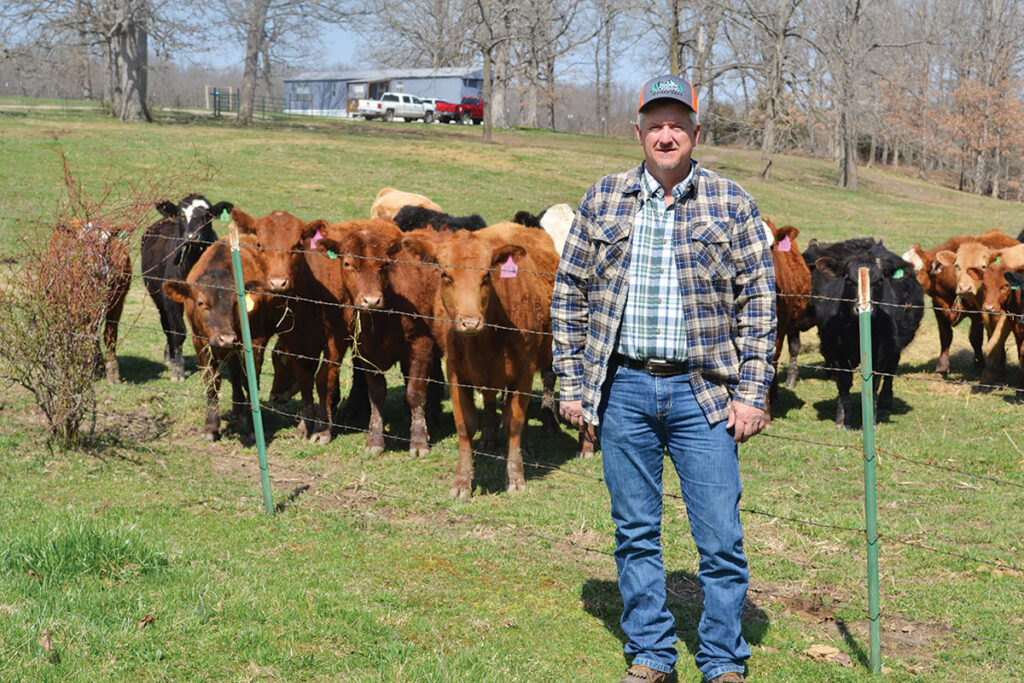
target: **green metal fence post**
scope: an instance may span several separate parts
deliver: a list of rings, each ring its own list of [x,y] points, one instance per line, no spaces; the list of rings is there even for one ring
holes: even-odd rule
[[[239,304],[240,317],[243,337],[246,371],[261,478],[263,496],[266,512],[270,514],[275,513],[269,476],[264,432],[259,397],[259,390],[253,354],[251,336],[245,299],[244,285],[237,225],[232,221],[228,225],[233,270]]]
[[[873,674],[881,674],[880,618],[879,595],[876,479],[876,458],[874,442],[874,386],[872,350],[870,286],[869,268],[860,268],[858,272],[858,305],[860,338],[862,385],[861,389],[863,436],[865,460],[865,505],[867,548],[868,601],[870,622],[870,663]]]

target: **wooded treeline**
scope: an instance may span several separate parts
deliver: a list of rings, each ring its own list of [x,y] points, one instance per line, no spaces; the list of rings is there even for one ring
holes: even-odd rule
[[[103,63],[103,88],[83,80],[82,96],[106,98],[119,118],[146,119],[146,77],[152,58],[202,60],[203,48],[218,40],[237,49],[243,106],[238,123],[250,123],[253,93],[290,66],[309,68],[318,35],[339,24],[360,36],[359,67],[437,67],[485,65],[487,112],[483,135],[489,141],[492,128],[519,125],[604,134],[623,134],[629,131],[636,89],[645,77],[668,71],[689,77],[699,91],[705,144],[727,141],[761,148],[761,175],[771,176],[773,155],[790,151],[835,159],[839,186],[856,189],[858,165],[878,163],[909,166],[923,177],[941,175],[966,192],[1024,200],[1024,106],[1020,89],[1024,51],[1024,5],[1014,0],[543,0],[367,0],[359,4],[313,0],[182,0],[172,5],[153,0],[10,0],[0,12],[0,69],[52,58],[74,73],[80,63]]]

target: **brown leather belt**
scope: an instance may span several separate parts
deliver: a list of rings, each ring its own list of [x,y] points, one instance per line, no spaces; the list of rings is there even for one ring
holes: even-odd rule
[[[628,367],[632,369],[643,371],[653,376],[663,377],[684,374],[688,372],[688,364],[685,362],[678,362],[655,358],[649,358],[641,360],[628,357],[619,354],[615,354],[613,360],[620,365]]]

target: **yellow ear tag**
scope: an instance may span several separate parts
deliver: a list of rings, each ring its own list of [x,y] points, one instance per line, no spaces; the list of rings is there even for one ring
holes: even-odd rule
[[[254,299],[250,293],[246,293],[244,298],[246,311],[250,313],[254,311],[256,303]]]

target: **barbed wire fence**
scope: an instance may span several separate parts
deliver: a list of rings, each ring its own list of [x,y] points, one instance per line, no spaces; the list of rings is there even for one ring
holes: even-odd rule
[[[985,567],[1016,573],[1024,573],[1024,562],[988,557],[942,547],[941,542],[899,537],[879,532],[878,539],[926,552],[953,558]],[[1024,483],[917,458],[891,449],[877,449],[879,455],[950,477],[980,482],[1009,491],[1024,490]],[[435,508],[470,519],[475,523],[508,530],[509,522],[473,515],[464,511],[453,511],[450,503],[413,497],[386,487],[374,488],[361,484],[362,490],[371,490],[376,497],[422,508]],[[826,523],[777,513],[767,510],[741,506],[741,513],[800,528],[819,528],[855,537],[864,537],[867,531],[863,527]],[[948,633],[959,638],[1020,648],[1024,643],[988,637],[970,631],[893,612],[884,612],[883,617]],[[864,456],[863,445],[813,440],[797,436],[766,432],[762,436],[768,444],[788,444],[827,449],[860,457]],[[514,534],[541,542],[560,544],[587,555],[612,556],[608,550],[596,548],[526,528],[513,527]],[[903,381],[938,383],[968,388],[974,391],[1003,390],[1004,386],[978,383],[965,380],[893,374]],[[796,601],[818,609],[838,610],[845,606],[832,601],[828,603],[752,587],[751,592],[780,600]],[[525,466],[533,471],[557,472],[575,477],[589,483],[603,483],[603,478],[560,466],[534,462],[524,462]],[[128,324],[122,323],[122,338],[136,331],[152,334],[163,333],[161,328],[141,322],[144,312],[141,306]],[[414,315],[432,324],[449,324],[451,320],[428,313],[410,313],[387,308],[373,311],[373,315]],[[299,413],[260,400],[260,407],[282,421],[302,419]],[[842,372],[853,373],[856,369],[827,366],[823,364],[796,364],[800,369],[818,375]],[[296,296],[276,294],[281,299],[351,310],[365,310],[351,304],[324,302]],[[162,390],[167,396],[206,406],[207,400],[204,393]],[[410,378],[394,370],[361,368],[365,372],[384,374],[402,384]],[[474,456],[501,462],[507,461],[507,455],[474,448]],[[335,424],[338,428],[350,433],[369,433],[359,425]],[[286,351],[274,351],[321,364],[335,361],[291,354]],[[410,442],[407,438],[391,433],[386,436],[393,442]],[[682,502],[682,496],[667,490],[664,498]],[[294,464],[271,462],[273,468],[294,469]],[[870,618],[869,611],[846,605],[852,611]],[[235,404],[229,400],[232,411],[249,408],[249,404]],[[988,315],[1020,318],[1015,314],[993,312]],[[1021,450],[1008,432],[1006,437],[1020,455]],[[349,356],[338,365],[354,369]],[[447,382],[428,377],[425,381],[447,386]],[[488,387],[493,390],[516,394],[504,387]],[[829,298],[833,301],[855,304],[851,299]],[[304,255],[322,253],[298,250],[291,253]],[[531,400],[540,398],[541,394],[530,391]],[[430,443],[431,447],[445,448],[443,444]],[[966,490],[983,487],[967,484]],[[396,263],[396,259],[372,259]],[[926,304],[923,309],[941,310]],[[227,290],[225,295],[235,295],[235,290]],[[133,279],[141,279],[141,275],[133,273]],[[880,302],[872,302],[876,305],[893,305]],[[348,255],[352,258],[366,258],[356,255]],[[123,417],[111,412],[110,417]],[[516,329],[489,325],[501,329]],[[685,596],[675,595],[678,601]],[[99,410],[100,417],[107,414]]]

